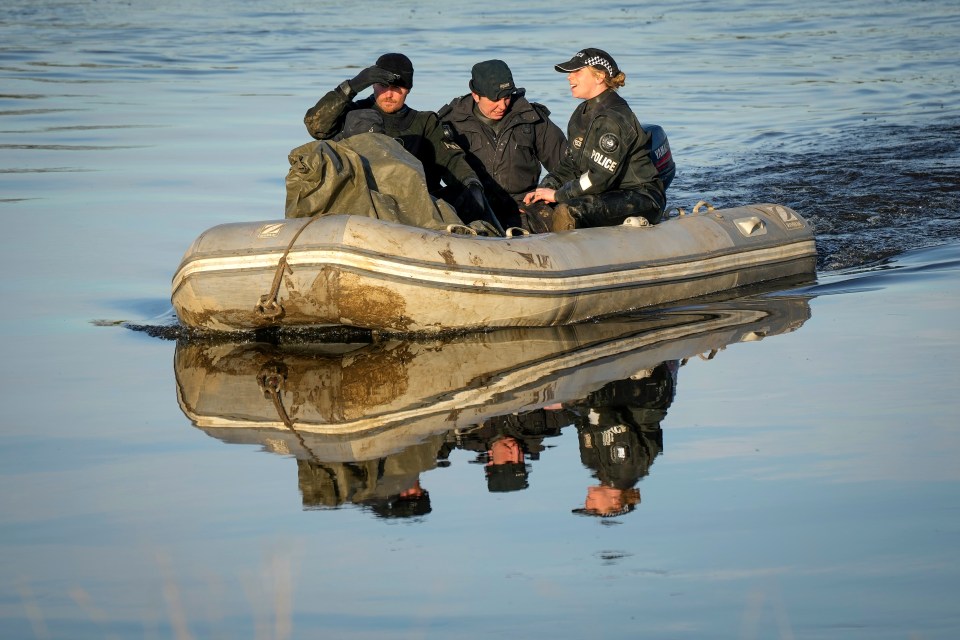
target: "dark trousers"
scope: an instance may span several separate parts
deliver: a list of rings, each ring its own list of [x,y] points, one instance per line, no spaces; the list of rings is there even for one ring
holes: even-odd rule
[[[433,196],[444,200],[453,206],[461,220],[467,224],[476,220],[486,218],[484,212],[476,210],[475,203],[467,190],[453,185],[448,185],[440,188]],[[521,223],[518,203],[504,191],[498,191],[488,188],[484,190],[488,201],[501,226],[505,229],[512,227],[519,227]]]
[[[658,202],[659,194],[637,191],[618,190],[595,195],[586,195],[575,198],[565,203],[576,221],[577,228],[589,227],[612,226],[622,224],[624,220],[630,217],[644,217],[653,225],[660,221],[666,202]]]
[[[621,224],[629,217],[642,217],[652,224],[658,223],[662,218],[665,202],[657,192],[649,193],[638,191],[617,190],[595,195],[584,195],[563,203],[553,204],[542,202],[523,206],[522,227],[531,233],[541,233],[565,229],[591,227],[614,226]]]

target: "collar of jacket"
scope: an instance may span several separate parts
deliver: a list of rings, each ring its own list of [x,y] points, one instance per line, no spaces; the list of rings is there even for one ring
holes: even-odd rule
[[[585,113],[590,113],[596,110],[604,107],[610,102],[613,97],[618,95],[616,92],[608,88],[598,95],[585,101],[582,106],[582,111]]]
[[[523,95],[519,95],[512,101],[510,109],[504,117],[502,127],[508,127],[521,122],[536,122],[540,117]],[[467,94],[454,100],[451,104],[451,112],[445,117],[453,121],[460,123],[477,119],[473,113],[473,107],[475,103],[471,94]]]
[[[410,127],[414,119],[420,112],[406,105],[399,110],[393,113],[385,113],[377,106],[375,101],[371,97],[369,106],[377,110],[381,115],[384,121],[384,127],[388,135],[394,136]]]

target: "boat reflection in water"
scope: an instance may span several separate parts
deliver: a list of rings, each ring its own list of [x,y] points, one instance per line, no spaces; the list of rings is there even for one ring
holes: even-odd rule
[[[358,505],[382,517],[422,516],[431,510],[429,494],[420,484],[420,474],[448,464],[449,453],[458,448],[476,453],[474,462],[484,465],[488,491],[509,491],[527,488],[530,466],[544,449],[544,441],[571,427],[577,429],[582,461],[597,479],[577,513],[619,516],[639,503],[637,484],[664,446],[660,424],[674,398],[678,370],[689,357],[710,358],[728,345],[793,331],[810,316],[807,296],[779,296],[743,298],[564,327],[506,329],[426,341],[386,341],[363,344],[178,342],[175,369],[180,408],[198,428],[227,443],[259,444],[267,451],[296,458],[304,508]]]

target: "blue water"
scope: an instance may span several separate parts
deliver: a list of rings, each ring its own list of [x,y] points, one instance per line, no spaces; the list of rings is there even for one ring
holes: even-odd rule
[[[958,382],[960,265],[960,8],[954,1],[687,2],[681,6],[614,3],[358,3],[38,1],[8,0],[0,10],[0,217],[4,420],[0,421],[0,636],[6,638],[445,638],[449,637],[864,638],[954,638],[960,635],[958,416],[953,399]],[[287,152],[307,140],[301,117],[319,96],[389,49],[407,52],[416,67],[411,106],[432,110],[464,92],[473,62],[504,58],[529,97],[546,104],[562,127],[576,104],[555,65],[583,46],[602,46],[628,74],[622,93],[644,120],[665,126],[678,164],[669,204],[688,208],[701,198],[723,207],[770,200],[793,206],[817,226],[818,279],[791,291],[598,325],[573,335],[506,333],[441,345],[342,345],[338,351],[277,351],[265,346],[183,345],[109,322],[158,323],[168,318],[170,277],[196,235],[218,223],[282,217]],[[505,491],[491,491],[487,430],[502,414],[530,417],[555,401],[581,408],[606,385],[646,374],[665,361],[677,373],[671,402],[624,451],[649,455],[624,481],[641,500],[611,519],[576,514],[604,473],[586,439],[612,437],[566,421],[523,433],[524,463]],[[258,374],[286,366],[281,407],[352,425],[382,425],[352,438],[285,427]],[[396,499],[418,483],[430,502]]]

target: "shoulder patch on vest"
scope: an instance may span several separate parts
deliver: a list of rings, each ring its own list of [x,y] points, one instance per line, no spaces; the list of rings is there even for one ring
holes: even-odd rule
[[[599,145],[602,150],[608,153],[616,151],[619,146],[620,142],[617,136],[611,133],[607,133],[602,135],[599,141]]]

